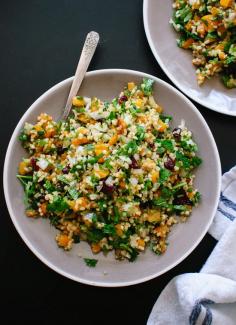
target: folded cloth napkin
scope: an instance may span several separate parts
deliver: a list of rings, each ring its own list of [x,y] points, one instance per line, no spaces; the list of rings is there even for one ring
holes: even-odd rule
[[[220,200],[217,212],[213,222],[210,228],[209,233],[219,241],[203,267],[199,273],[183,274],[172,279],[162,292],[154,306],[148,320],[147,325],[183,325],[187,324],[192,325],[236,325],[236,219],[236,166],[228,172],[224,174],[222,178],[222,188]]]

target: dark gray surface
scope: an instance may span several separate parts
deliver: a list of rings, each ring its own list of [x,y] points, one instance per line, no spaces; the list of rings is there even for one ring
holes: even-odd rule
[[[0,156],[2,166],[9,139],[19,119],[28,107],[46,90],[58,82],[73,75],[86,33],[92,29],[100,33],[101,41],[95,57],[90,66],[90,70],[108,68],[126,68],[147,72],[169,81],[156,62],[148,46],[143,27],[142,0],[99,0],[57,0],[39,0],[23,1],[12,0],[10,3],[1,1],[0,10],[0,73],[1,125],[0,129],[1,147]],[[1,231],[0,260],[1,273],[0,290],[2,299],[1,308],[1,319],[6,318],[6,325],[13,320],[24,321],[38,321],[42,324],[52,324],[59,320],[68,324],[122,324],[144,324],[158,295],[171,278],[181,273],[198,271],[215,245],[215,240],[208,234],[194,252],[179,265],[164,275],[146,283],[126,288],[110,289],[85,286],[69,280],[53,272],[43,264],[29,251],[16,232],[8,214],[1,190],[1,206],[0,227]],[[235,118],[222,115],[196,105],[207,121],[212,131],[219,149],[224,172],[236,163]]]

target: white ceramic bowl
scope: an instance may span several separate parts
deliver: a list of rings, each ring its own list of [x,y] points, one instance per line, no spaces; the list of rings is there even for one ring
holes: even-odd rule
[[[192,64],[192,55],[190,51],[183,50],[176,45],[176,40],[179,36],[174,30],[169,22],[173,12],[172,5],[174,0],[144,0],[143,5],[143,16],[146,35],[153,54],[163,70],[174,84],[183,92],[192,99],[204,106],[221,113],[229,115],[236,116],[236,89],[228,89],[223,86],[218,77],[215,77],[210,80],[207,80],[200,88],[197,83],[195,71],[196,69]]]
[[[106,257],[101,254],[95,257],[99,260],[96,268],[88,268],[81,257],[93,257],[88,244],[82,243],[75,245],[71,251],[66,252],[58,248],[54,238],[57,231],[44,219],[32,219],[25,216],[25,207],[23,203],[23,190],[15,175],[16,175],[19,162],[26,153],[18,140],[18,136],[26,121],[33,123],[40,112],[46,112],[52,115],[54,119],[58,118],[66,102],[67,97],[72,81],[71,77],[54,86],[33,103],[20,120],[11,138],[6,155],[4,170],[4,188],[5,196],[10,215],[17,230],[26,244],[38,258],[55,271],[69,278],[86,284],[111,287],[124,286],[140,283],[156,277],[171,269],[189,255],[198,244],[206,233],[211,223],[216,210],[220,191],[220,182],[221,172],[219,156],[214,139],[205,121],[193,104],[174,88],[161,80],[141,72],[126,70],[99,70],[87,73],[79,94],[86,96],[96,96],[104,100],[110,100],[119,94],[128,81],[140,82],[144,76],[155,80],[154,94],[158,101],[164,108],[165,112],[173,116],[173,126],[178,126],[183,118],[188,128],[193,131],[194,137],[200,148],[199,154],[203,159],[203,164],[198,170],[195,184],[202,194],[202,201],[198,208],[195,208],[191,216],[187,222],[173,227],[169,237],[169,245],[165,254],[158,256],[148,250],[133,263],[126,261],[116,261],[112,252]]]

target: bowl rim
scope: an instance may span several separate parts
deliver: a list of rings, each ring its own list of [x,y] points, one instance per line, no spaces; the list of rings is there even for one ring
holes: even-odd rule
[[[209,109],[219,113],[231,116],[236,116],[236,110],[235,112],[231,112],[227,110],[222,111],[222,109],[218,108],[214,105],[211,105],[209,101],[199,99],[198,97],[193,94],[189,94],[187,90],[185,90],[183,86],[179,83],[177,79],[168,69],[163,62],[160,56],[157,51],[152,38],[148,22],[148,2],[151,0],[144,0],[143,3],[143,20],[144,28],[146,36],[147,39],[152,52],[157,62],[160,66],[161,68],[167,76],[174,84],[177,87],[187,96],[199,104]]]
[[[86,73],[86,76],[91,76],[111,74],[130,74],[130,76],[152,78],[157,84],[161,84],[173,92],[183,100],[195,113],[201,121],[206,129],[216,157],[216,167],[217,177],[215,186],[216,186],[218,195],[215,200],[214,206],[212,208],[212,213],[201,235],[180,258],[161,271],[151,275],[135,280],[120,282],[103,282],[87,280],[71,274],[59,268],[41,254],[37,250],[34,246],[28,239],[20,225],[13,211],[9,194],[9,185],[7,181],[7,177],[9,172],[9,165],[10,155],[12,150],[13,142],[19,133],[21,124],[40,102],[48,96],[68,83],[72,81],[73,77],[70,77],[56,84],[41,95],[25,112],[17,124],[10,139],[6,153],[4,164],[3,177],[3,185],[5,198],[9,214],[14,225],[17,231],[30,250],[46,265],[59,274],[77,282],[90,285],[102,287],[123,287],[142,283],[155,278],[165,273],[183,261],[199,244],[207,232],[213,220],[218,204],[218,199],[220,195],[221,175],[221,165],[218,150],[213,136],[204,118],[191,101],[187,98],[178,90],[164,81],[156,77],[146,73],[138,71],[126,69],[103,69],[91,71]]]

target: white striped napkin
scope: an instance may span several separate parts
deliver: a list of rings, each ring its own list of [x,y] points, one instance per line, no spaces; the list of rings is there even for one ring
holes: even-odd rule
[[[236,167],[233,167],[230,171],[226,173],[222,176],[222,180],[221,193],[220,200],[216,215],[210,228],[209,232],[215,239],[219,240],[224,232],[236,217]]]
[[[147,322],[148,325],[202,325],[236,325],[236,219],[236,166],[222,176],[222,188],[220,200],[217,212],[209,231],[212,236],[219,241],[205,264],[199,273],[192,273],[180,275],[171,280],[162,292],[155,304]]]

